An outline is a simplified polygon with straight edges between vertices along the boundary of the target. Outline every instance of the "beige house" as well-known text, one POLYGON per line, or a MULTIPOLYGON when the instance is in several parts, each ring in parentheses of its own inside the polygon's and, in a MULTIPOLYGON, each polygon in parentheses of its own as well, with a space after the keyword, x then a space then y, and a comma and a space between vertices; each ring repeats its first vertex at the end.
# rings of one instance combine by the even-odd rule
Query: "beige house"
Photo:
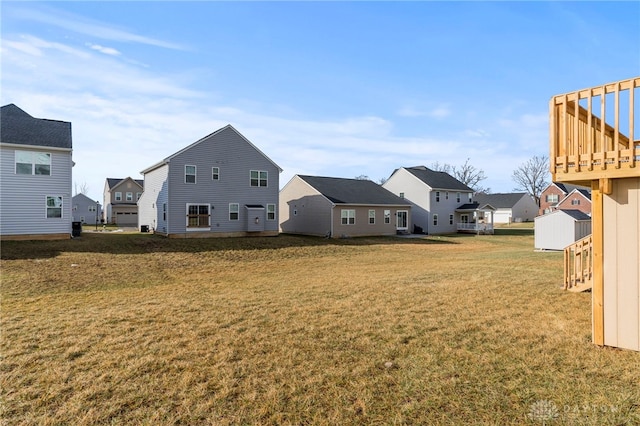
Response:
POLYGON ((138 207, 137 202, 143 192, 144 180, 135 180, 129 177, 123 179, 117 178, 107 178, 105 184, 103 195, 103 206, 105 224, 115 224, 121 226, 130 226, 137 227, 138 221, 138 207))
POLYGON ((411 219, 411 204, 373 182, 368 180, 295 175, 280 192, 280 231, 286 233, 312 235, 338 238, 362 236, 385 236, 408 232, 411 219))

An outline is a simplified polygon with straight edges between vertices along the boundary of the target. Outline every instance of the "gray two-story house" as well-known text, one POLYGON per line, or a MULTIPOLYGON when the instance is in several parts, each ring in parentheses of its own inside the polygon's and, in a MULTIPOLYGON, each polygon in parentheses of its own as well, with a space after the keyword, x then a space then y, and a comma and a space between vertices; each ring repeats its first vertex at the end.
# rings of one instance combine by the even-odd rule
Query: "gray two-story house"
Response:
POLYGON ((279 178, 282 169, 232 126, 227 125, 142 171, 144 178, 144 191, 138 203, 139 219, 138 225, 143 230, 149 230, 165 236, 183 238, 223 236, 277 235, 279 226, 278 218, 279 178))
POLYGON ((102 209, 99 201, 93 200, 84 194, 79 193, 72 197, 72 213, 74 222, 80 222, 83 224, 98 224, 102 223, 102 209))
POLYGON ((72 188, 72 135, 70 122, 35 118, 12 103, 0 109, 0 236, 4 239, 70 239, 72 228, 71 200, 72 188))
POLYGON ((460 219, 461 213, 456 211, 459 207, 472 202, 473 190, 469 187, 445 172, 435 171, 423 166, 403 167, 395 170, 383 186, 386 189, 410 202, 412 206, 412 222, 414 226, 413 233, 438 234, 455 233, 458 229, 457 223, 460 219))

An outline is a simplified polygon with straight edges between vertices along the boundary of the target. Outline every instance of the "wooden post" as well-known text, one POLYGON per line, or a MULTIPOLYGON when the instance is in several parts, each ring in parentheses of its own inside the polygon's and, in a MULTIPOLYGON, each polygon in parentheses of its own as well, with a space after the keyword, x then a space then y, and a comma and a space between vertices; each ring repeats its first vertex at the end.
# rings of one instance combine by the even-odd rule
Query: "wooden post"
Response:
POLYGON ((604 243, 603 198, 602 190, 600 181, 596 180, 591 184, 592 216, 593 259, 593 276, 592 299, 592 339, 594 344, 604 346, 604 263, 603 259, 604 243))

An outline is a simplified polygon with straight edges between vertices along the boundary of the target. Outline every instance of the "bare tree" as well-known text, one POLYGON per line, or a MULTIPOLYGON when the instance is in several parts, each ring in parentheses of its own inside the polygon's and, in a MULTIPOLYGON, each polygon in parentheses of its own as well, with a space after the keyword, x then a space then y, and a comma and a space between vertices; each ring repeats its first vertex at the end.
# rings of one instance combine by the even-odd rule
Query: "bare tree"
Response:
POLYGON ((539 207, 540 205, 540 196, 542 192, 549 184, 548 178, 549 174, 549 160, 547 156, 534 156, 526 162, 520 165, 517 169, 513 171, 512 178, 517 185, 516 190, 524 190, 534 198, 539 207))
POLYGON ((89 185, 85 182, 79 184, 76 182, 74 182, 74 195, 82 194, 87 195, 89 190, 89 185))
POLYGON ((470 159, 468 157, 464 164, 460 166, 453 166, 447 163, 441 164, 438 162, 432 163, 431 170, 445 172, 451 175, 464 184, 470 187, 476 192, 490 193, 490 188, 481 187, 480 182, 487 178, 483 170, 477 168, 470 163, 470 159))
POLYGON ((389 179, 385 177, 381 177, 383 178, 379 178, 377 182, 381 185, 382 185, 389 179))
POLYGON ((355 177, 356 180, 370 180, 369 176, 365 175, 360 175, 355 177))

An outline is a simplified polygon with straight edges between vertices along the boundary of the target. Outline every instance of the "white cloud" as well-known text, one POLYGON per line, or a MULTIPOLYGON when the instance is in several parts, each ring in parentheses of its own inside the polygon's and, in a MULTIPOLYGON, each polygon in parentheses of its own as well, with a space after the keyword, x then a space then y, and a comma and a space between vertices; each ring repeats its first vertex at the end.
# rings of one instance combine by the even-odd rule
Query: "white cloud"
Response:
POLYGON ((86 45, 92 49, 108 55, 117 56, 121 55, 121 53, 116 49, 108 47, 106 47, 96 44, 86 43, 86 45))
POLYGON ((105 40, 144 44, 169 49, 186 50, 186 48, 178 44, 136 34, 127 30, 116 28, 108 24, 56 9, 41 6, 37 9, 33 8, 16 8, 11 11, 12 16, 21 19, 33 21, 58 27, 81 34, 105 40))
POLYGON ((400 109, 397 113, 399 116, 408 117, 427 117, 437 119, 443 119, 449 117, 452 113, 452 112, 448 105, 444 104, 428 109, 418 109, 412 106, 406 106, 400 109))

